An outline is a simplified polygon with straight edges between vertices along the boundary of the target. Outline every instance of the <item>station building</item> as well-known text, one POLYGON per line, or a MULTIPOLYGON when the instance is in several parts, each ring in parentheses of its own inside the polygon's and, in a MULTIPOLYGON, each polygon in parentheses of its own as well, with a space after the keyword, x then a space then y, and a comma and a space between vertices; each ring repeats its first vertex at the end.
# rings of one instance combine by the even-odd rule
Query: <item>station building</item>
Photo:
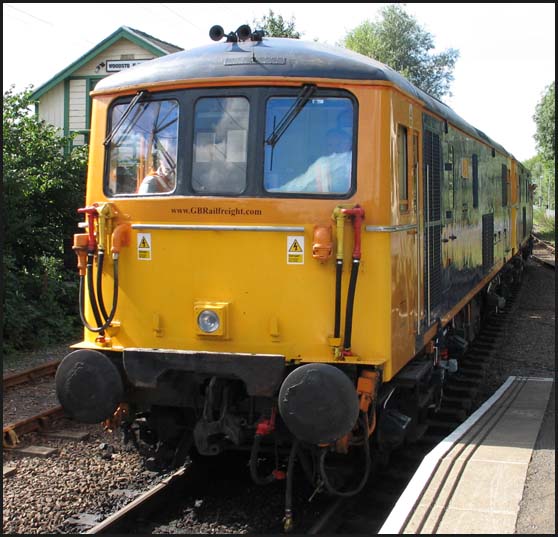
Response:
POLYGON ((152 59, 183 50, 182 48, 156 38, 144 32, 126 26, 122 26, 92 49, 38 88, 32 93, 32 99, 35 103, 35 111, 39 118, 61 130, 65 136, 75 132, 74 146, 89 143, 91 99, 89 95, 99 80, 114 73, 152 59))

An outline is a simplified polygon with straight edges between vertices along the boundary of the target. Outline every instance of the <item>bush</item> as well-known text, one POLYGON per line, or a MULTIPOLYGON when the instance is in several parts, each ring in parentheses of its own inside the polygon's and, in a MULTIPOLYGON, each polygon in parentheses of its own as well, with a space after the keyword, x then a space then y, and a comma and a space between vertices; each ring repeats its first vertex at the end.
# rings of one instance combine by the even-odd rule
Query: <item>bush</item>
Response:
POLYGON ((4 220, 4 280, 2 329, 4 350, 10 352, 16 349, 32 349, 40 345, 61 342, 77 335, 79 318, 77 310, 77 271, 64 269, 64 258, 71 254, 70 238, 76 231, 80 218, 76 210, 84 201, 87 147, 77 147, 69 151, 65 150, 71 146, 71 138, 62 136, 55 128, 41 121, 29 112, 31 89, 15 94, 12 88, 4 93, 3 108, 3 189, 5 197, 4 220))
POLYGON ((556 232, 556 227, 555 218, 543 208, 534 208, 533 219, 533 232, 541 239, 550 242, 555 246, 556 232))

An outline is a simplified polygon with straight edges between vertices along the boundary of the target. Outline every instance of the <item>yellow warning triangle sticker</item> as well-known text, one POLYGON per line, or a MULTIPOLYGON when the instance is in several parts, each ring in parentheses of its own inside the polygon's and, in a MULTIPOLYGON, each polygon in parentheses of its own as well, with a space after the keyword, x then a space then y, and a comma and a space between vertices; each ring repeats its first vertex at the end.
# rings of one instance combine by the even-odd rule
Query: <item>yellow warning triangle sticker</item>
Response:
POLYGON ((300 245, 296 239, 295 239, 291 245, 288 251, 291 252, 301 252, 303 251, 300 245))
POLYGON ((143 237, 142 238, 138 247, 139 248, 143 248, 147 249, 150 248, 149 244, 146 239, 147 238, 143 237))

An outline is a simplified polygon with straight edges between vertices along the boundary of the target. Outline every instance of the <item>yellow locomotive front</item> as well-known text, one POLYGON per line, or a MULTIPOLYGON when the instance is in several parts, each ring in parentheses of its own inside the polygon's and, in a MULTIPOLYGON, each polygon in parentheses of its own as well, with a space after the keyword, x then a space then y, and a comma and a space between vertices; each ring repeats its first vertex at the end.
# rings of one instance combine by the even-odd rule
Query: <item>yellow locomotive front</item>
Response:
MULTIPOLYGON (((390 310, 389 237, 364 232, 365 222, 380 223, 389 213, 389 187, 376 180, 383 165, 389 170, 389 142, 379 143, 381 130, 389 131, 390 114, 386 92, 331 77, 241 76, 211 76, 212 68, 198 64, 193 75, 168 74, 174 64, 184 66, 186 60, 170 56, 143 66, 129 81, 133 71, 104 80, 94 92, 89 170, 83 233, 74 236, 80 269, 80 305, 85 337, 65 359, 57 372, 58 397, 69 415, 84 422, 120 421, 126 434, 164 466, 181 464, 188 454, 215 455, 229 449, 251 451, 250 469, 255 482, 264 483, 283 478, 286 460, 273 460, 270 468, 257 467, 263 453, 288 453, 294 440, 341 456, 370 447, 367 439, 375 424, 375 403, 383 365, 390 358, 390 310)), ((253 69, 252 55, 259 56, 258 70, 268 61, 281 73, 285 65, 275 57, 263 57, 254 42, 238 53, 234 48, 203 48, 198 54, 229 69, 253 69)), ((370 456, 359 470, 356 483, 364 483, 368 475, 370 456)), ((288 65, 296 55, 283 50, 288 65)))

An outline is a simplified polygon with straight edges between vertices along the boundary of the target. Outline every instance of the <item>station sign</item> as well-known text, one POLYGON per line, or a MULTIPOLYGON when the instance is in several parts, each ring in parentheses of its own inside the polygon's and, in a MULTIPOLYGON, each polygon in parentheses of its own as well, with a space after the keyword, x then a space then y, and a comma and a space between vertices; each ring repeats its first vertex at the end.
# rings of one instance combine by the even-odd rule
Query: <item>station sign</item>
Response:
POLYGON ((125 60, 106 60, 106 72, 117 72, 123 70, 128 69, 138 64, 151 60, 152 58, 147 59, 125 60))

